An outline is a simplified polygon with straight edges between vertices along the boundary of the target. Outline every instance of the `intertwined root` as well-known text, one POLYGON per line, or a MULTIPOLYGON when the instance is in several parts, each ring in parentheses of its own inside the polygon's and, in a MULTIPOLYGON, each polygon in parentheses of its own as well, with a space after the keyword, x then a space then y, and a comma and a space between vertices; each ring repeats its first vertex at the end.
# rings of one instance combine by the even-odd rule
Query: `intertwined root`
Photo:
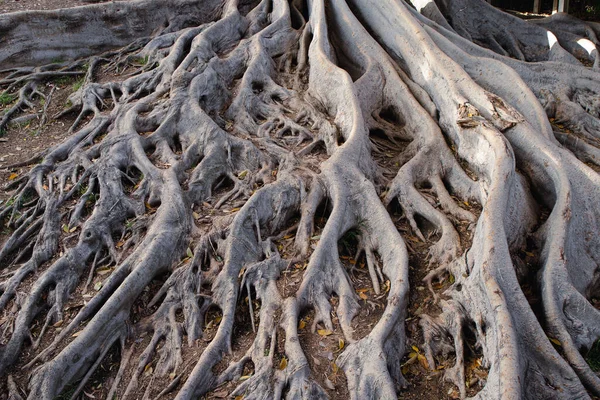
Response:
MULTIPOLYGON (((194 2, 177 0, 168 15, 160 31, 124 30, 131 45, 83 60, 36 67, 15 67, 0 79, 6 94, 16 94, 0 122, 0 130, 14 120, 33 118, 24 110, 42 99, 50 104, 54 92, 41 89, 46 80, 75 76, 84 77, 63 114, 77 113, 66 140, 25 162, 40 162, 10 182, 11 198, 0 206, 0 219, 13 230, 0 249, 1 374, 6 376, 7 398, 20 399, 25 381, 15 380, 12 367, 24 367, 28 374, 27 396, 46 400, 68 392, 73 398, 91 389, 106 397, 155 398, 174 392, 179 400, 211 394, 258 399, 393 398, 413 382, 403 368, 408 345, 422 347, 409 360, 420 359, 424 370, 441 370, 463 397, 493 398, 506 397, 584 398, 587 390, 600 394, 600 382, 583 357, 600 336, 598 313, 589 300, 597 295, 597 200, 600 178, 580 160, 598 165, 598 72, 578 65, 574 56, 597 64, 597 52, 582 56, 572 44, 574 34, 553 18, 546 29, 499 14, 483 1, 414 2, 417 11, 402 1, 383 0, 374 5, 355 0, 194 2), (405 336, 409 287, 409 254, 426 258, 429 270, 421 275, 433 295, 428 314, 419 316, 424 340, 405 336), (338 344, 325 361, 305 340, 334 336, 338 344), (389 210, 397 203, 407 228, 401 233, 427 250, 417 253, 392 222, 389 210), (380 309, 367 332, 355 331, 357 315, 370 306, 380 309), (520 285, 535 286, 544 310, 535 315, 520 285), (552 31, 560 43, 550 48, 538 37, 522 43, 520 34, 552 31), (537 267, 516 260, 535 240, 537 267), (468 375, 475 360, 486 374, 474 388, 468 375), (464 5, 479 13, 475 19, 455 14, 464 5), (128 73, 118 79, 95 79, 106 71, 128 73), (502 35, 504 28, 501 17, 516 27, 513 35, 502 35), (121 361, 106 373, 105 364, 116 355, 121 361), (111 384, 94 386, 107 373, 111 384), (560 353, 544 337, 560 342, 560 353), (441 293, 436 281, 450 281, 441 293), (552 212, 544 217, 537 201, 552 212), (285 288, 288 274, 298 277, 285 288)), ((135 17, 164 11, 163 2, 145 0, 127 5, 135 17)), ((114 5, 77 9, 73 15, 114 9, 114 5)), ((28 53, 32 61, 44 60, 44 54, 34 45, 28 53)), ((594 26, 583 29, 593 44, 594 26)), ((43 106, 40 120, 51 118, 43 106)), ((104 42, 100 48, 123 46, 104 42)))

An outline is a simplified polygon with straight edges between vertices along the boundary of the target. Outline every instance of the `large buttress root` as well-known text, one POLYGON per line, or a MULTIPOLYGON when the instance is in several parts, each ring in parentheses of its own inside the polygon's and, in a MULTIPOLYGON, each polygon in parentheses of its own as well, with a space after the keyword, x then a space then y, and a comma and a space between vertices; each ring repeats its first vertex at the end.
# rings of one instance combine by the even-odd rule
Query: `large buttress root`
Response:
POLYGON ((600 393, 600 380, 587 363, 587 353, 600 337, 600 318, 592 303, 598 296, 598 236, 600 178, 588 165, 599 167, 600 111, 596 26, 558 16, 534 24, 515 19, 478 0, 412 2, 343 0, 181 1, 140 0, 45 13, 25 13, 0 17, 0 23, 10 27, 0 50, 1 90, 12 99, 0 121, 0 130, 29 115, 20 113, 54 97, 43 83, 56 78, 84 77, 63 114, 76 113, 68 139, 21 164, 38 163, 9 181, 10 198, 0 205, 0 220, 11 232, 0 248, 0 368, 8 398, 48 399, 92 393, 100 397, 193 399, 206 395, 253 399, 392 399, 415 383, 403 373, 409 344, 420 346, 423 367, 443 374, 463 398, 581 398, 600 393), (433 293, 434 311, 420 316, 421 338, 406 337, 411 239, 427 246, 425 282, 433 293), (474 353, 487 375, 475 389, 466 377, 474 353), (23 50, 18 44, 37 34, 43 20, 50 34, 23 50), (367 331, 355 323, 372 307, 380 309, 367 331), (391 216, 396 205, 407 228, 400 231, 391 216), (530 288, 540 297, 541 311, 531 309, 530 288), (452 276, 451 284, 441 293, 433 282, 452 276), (113 24, 121 13, 129 13, 129 26, 113 24), (97 74, 127 72, 126 77, 98 79, 97 74), (60 43, 51 32, 71 29, 60 43), (531 253, 537 265, 522 261, 523 252, 531 253), (20 20, 22 30, 11 29, 20 20))

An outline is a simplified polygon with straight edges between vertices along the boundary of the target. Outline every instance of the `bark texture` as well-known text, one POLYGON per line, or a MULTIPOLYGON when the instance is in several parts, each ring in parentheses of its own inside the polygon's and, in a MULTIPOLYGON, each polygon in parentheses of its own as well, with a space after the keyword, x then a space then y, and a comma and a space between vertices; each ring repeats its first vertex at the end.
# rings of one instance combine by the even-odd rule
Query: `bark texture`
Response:
POLYGON ((454 365, 439 372, 456 387, 460 396, 484 399, 577 399, 600 395, 600 379, 588 364, 589 352, 600 336, 600 314, 593 304, 599 295, 600 237, 600 85, 597 26, 562 15, 527 23, 478 0, 377 0, 261 0, 141 0, 90 5, 67 10, 0 15, 0 86, 16 100, 0 120, 0 130, 41 98, 51 100, 43 84, 53 78, 83 76, 83 84, 72 94, 67 111, 79 113, 65 141, 31 158, 29 170, 10 182, 11 199, 0 206, 0 219, 12 231, 0 249, 0 372, 6 389, 2 398, 48 399, 80 396, 106 358, 115 353, 120 362, 105 381, 107 398, 158 398, 197 399, 233 382, 232 399, 315 399, 337 397, 331 381, 317 374, 311 352, 298 337, 310 312, 310 328, 325 336, 335 330, 344 335, 333 365, 345 374, 344 389, 352 399, 396 399, 407 385, 403 372, 410 351, 405 330, 410 285, 409 256, 413 250, 406 238, 412 235, 428 245, 429 272, 424 280, 439 305, 437 314, 420 315, 424 364, 432 370, 450 356, 454 365), (365 272, 372 294, 385 297, 385 307, 368 333, 356 334, 353 322, 368 303, 353 276, 365 272), (478 352, 487 375, 474 392, 465 376, 467 353, 478 352), (341 251, 349 235, 356 238, 356 261, 364 260, 364 271, 347 263, 341 251), (240 314, 247 314, 251 340, 239 343, 240 314), (411 230, 401 233, 390 216, 397 206, 411 230), (127 76, 97 82, 97 72, 127 69, 127 76), (283 276, 296 269, 303 271, 297 285, 288 287, 283 276), (16 366, 28 376, 27 388, 15 382, 16 366), (433 286, 450 276, 453 282, 440 294, 433 286), (461 240, 457 226, 466 224, 472 240, 461 240), (69 302, 82 296, 86 301, 73 313, 69 302), (534 252, 527 263, 522 256, 526 248, 534 252), (536 308, 531 305, 531 292, 540 299, 536 308))

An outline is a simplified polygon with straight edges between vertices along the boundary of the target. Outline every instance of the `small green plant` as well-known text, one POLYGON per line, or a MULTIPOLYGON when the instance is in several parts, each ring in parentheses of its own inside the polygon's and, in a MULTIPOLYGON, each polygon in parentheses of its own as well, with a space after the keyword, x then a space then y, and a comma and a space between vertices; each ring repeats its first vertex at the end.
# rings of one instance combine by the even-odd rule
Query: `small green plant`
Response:
POLYGON ((79 79, 73 83, 72 87, 73 91, 78 91, 82 86, 84 82, 84 80, 85 79, 81 78, 79 79))
POLYGON ((88 189, 88 186, 83 184, 81 185, 80 185, 78 189, 79 193, 80 196, 84 195, 88 189))
POLYGON ((1 106, 5 106, 10 104, 18 97, 14 94, 11 94, 5 92, 0 94, 0 104, 1 106))
POLYGON ((590 367, 594 372, 599 372, 600 370, 600 339, 596 340, 589 351, 588 352, 586 357, 586 361, 590 367))
POLYGON ((134 57, 132 60, 133 63, 137 65, 144 66, 148 63, 149 59, 148 55, 147 55, 143 57, 134 57))
POLYGON ((72 78, 69 76, 59 76, 53 81, 58 85, 66 85, 70 83, 72 78))

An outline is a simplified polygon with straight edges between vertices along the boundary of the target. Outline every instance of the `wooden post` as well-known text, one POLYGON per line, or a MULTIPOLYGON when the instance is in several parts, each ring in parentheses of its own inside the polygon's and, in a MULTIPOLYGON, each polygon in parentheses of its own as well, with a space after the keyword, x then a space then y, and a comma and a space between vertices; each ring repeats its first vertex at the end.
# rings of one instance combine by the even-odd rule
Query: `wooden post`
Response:
POLYGON ((553 3, 553 10, 552 12, 553 14, 557 12, 563 12, 568 13, 569 5, 569 0, 554 0, 553 3))
POLYGON ((534 0, 533 11, 533 13, 539 14, 540 10, 540 0, 534 0))

